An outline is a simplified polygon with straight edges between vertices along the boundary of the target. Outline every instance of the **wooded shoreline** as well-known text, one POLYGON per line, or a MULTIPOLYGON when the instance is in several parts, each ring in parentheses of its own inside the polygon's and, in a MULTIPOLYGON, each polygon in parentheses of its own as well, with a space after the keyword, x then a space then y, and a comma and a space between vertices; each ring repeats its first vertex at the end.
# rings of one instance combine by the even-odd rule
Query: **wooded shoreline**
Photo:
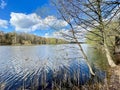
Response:
POLYGON ((62 39, 54 38, 49 38, 38 36, 32 34, 24 33, 19 33, 13 32, 5 33, 1 31, 0 32, 0 45, 34 45, 49 44, 65 44, 69 42, 62 39))

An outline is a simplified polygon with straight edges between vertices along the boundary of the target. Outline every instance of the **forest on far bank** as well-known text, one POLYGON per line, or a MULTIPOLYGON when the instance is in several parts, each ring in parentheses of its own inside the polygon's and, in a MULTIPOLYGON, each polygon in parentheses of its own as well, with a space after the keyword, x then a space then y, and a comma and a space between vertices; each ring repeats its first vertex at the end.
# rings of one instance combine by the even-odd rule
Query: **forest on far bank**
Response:
POLYGON ((52 38, 48 38, 37 36, 32 34, 24 33, 20 33, 12 32, 6 33, 2 31, 0 31, 0 45, 32 45, 47 44, 64 44, 68 43, 68 42, 62 39, 52 38))

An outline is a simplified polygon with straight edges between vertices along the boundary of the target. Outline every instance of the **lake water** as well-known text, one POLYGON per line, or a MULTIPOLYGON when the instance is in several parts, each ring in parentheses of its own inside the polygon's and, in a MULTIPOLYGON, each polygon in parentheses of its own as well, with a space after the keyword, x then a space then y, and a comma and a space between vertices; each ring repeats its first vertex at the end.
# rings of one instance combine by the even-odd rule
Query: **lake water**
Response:
MULTIPOLYGON (((83 84, 88 81, 91 76, 89 72, 89 70, 81 55, 81 54, 77 45, 73 44, 64 44, 62 45, 49 45, 29 46, 0 46, 0 82, 1 88, 0 90, 20 90, 24 88, 28 90, 40 90, 46 88, 48 88, 48 90, 51 90, 54 85, 61 85, 61 83, 65 84, 65 86, 68 82, 70 84, 67 86, 72 86, 74 82, 75 85, 83 84)), ((88 57, 93 60, 90 61, 97 63, 100 61, 98 59, 98 62, 95 61, 99 56, 93 58, 90 54, 88 57)), ((89 52, 91 53, 95 53, 88 50, 87 45, 83 45, 83 47, 87 54, 89 52)), ((101 56, 100 56, 101 58, 103 57, 101 56)))

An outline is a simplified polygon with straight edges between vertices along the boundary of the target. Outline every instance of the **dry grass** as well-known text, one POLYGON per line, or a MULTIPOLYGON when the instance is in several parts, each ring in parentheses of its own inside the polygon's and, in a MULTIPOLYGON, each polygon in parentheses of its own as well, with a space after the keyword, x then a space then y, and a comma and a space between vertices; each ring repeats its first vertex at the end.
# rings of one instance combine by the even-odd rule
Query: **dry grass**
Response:
MULTIPOLYGON (((76 72, 74 76, 75 76, 75 77, 71 79, 71 76, 66 72, 66 69, 64 73, 58 72, 57 73, 55 72, 51 82, 48 82, 47 79, 46 75, 42 75, 41 79, 39 81, 39 77, 35 77, 33 81, 33 83, 31 80, 31 85, 28 87, 26 87, 26 82, 24 82, 24 85, 19 87, 17 90, 120 90, 120 66, 117 66, 117 67, 109 69, 108 73, 104 79, 102 80, 99 79, 98 76, 95 76, 93 77, 88 81, 82 85, 79 83, 78 82, 79 79, 77 77, 76 78, 77 74, 76 72), (63 78, 57 77, 62 74, 63 78), (66 73, 67 73, 67 77, 66 78, 66 73)), ((5 85, 7 84, 3 83, 1 84, 0 85, 0 90, 6 90, 5 88, 6 86, 5 85)), ((43 74, 45 74, 44 72, 43 74)))

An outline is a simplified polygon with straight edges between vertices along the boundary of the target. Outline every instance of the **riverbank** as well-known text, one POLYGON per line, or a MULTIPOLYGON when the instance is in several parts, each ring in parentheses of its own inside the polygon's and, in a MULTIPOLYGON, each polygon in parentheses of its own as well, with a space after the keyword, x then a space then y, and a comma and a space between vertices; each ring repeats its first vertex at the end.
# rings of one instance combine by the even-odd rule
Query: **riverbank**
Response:
POLYGON ((117 66, 113 68, 110 68, 108 72, 109 76, 109 82, 108 80, 109 89, 107 90, 120 90, 120 65, 117 66))
MULTIPOLYGON (((74 86, 72 90, 120 90, 120 65, 117 66, 113 68, 110 68, 108 69, 106 78, 101 82, 102 81, 96 81, 96 83, 95 83, 91 84, 93 83, 88 83, 84 85, 83 85, 80 87, 78 87, 74 86)), ((92 78, 92 81, 94 81, 94 79, 97 79, 97 77, 93 77, 95 78, 92 78)))

